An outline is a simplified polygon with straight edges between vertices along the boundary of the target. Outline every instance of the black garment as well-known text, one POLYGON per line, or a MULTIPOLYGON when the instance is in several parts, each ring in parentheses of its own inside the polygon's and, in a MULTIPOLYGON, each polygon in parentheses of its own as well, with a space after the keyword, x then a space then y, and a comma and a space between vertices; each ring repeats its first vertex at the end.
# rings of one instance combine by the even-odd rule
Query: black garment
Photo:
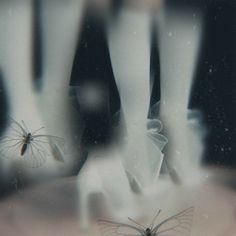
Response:
POLYGON ((106 27, 105 20, 93 14, 85 13, 82 26, 82 30, 80 39, 78 39, 78 44, 73 64, 70 83, 71 86, 81 86, 81 89, 85 85, 94 83, 104 88, 108 94, 108 98, 102 109, 95 112, 86 112, 82 114, 84 118, 85 128, 82 139, 82 144, 86 146, 92 146, 100 144, 109 143, 111 138, 111 116, 120 108, 120 102, 118 93, 113 74, 110 57, 107 40, 106 27))

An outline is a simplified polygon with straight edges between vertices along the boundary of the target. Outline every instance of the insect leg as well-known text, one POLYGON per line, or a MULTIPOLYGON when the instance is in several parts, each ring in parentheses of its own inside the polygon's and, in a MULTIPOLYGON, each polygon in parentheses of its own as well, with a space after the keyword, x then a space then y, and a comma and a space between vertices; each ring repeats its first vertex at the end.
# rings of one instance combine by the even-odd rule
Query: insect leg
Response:
POLYGON ((22 141, 22 139, 4 139, 0 141, 1 145, 2 144, 10 142, 18 141, 22 141))
POLYGON ((9 145, 3 148, 11 148, 16 146, 20 143, 23 143, 22 139, 21 141, 19 141, 16 143, 12 145, 9 145))
POLYGON ((42 126, 43 127, 38 128, 40 129, 34 130, 31 134, 33 135, 39 131, 40 130, 46 128, 42 126))
POLYGON ((21 136, 23 135, 17 130, 13 127, 11 125, 11 129, 15 131, 15 132, 21 136))
POLYGON ((22 119, 21 121, 22 123, 27 133, 28 133, 28 129, 29 130, 26 125, 24 121, 22 119))

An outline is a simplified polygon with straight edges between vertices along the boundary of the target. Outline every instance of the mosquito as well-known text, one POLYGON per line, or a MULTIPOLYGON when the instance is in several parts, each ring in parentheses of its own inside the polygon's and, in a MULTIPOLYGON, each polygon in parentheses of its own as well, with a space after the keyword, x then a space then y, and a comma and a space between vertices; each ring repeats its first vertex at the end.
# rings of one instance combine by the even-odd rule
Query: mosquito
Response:
POLYGON ((98 223, 100 227, 101 233, 104 236, 189 236, 191 231, 192 219, 193 217, 194 207, 190 207, 182 211, 163 220, 159 223, 155 225, 155 222, 162 210, 159 210, 153 219, 149 227, 144 226, 129 217, 128 219, 136 226, 122 223, 117 223, 112 221, 106 220, 99 220, 98 223))
POLYGON ((41 130, 45 128, 43 126, 38 129, 33 131, 34 132, 29 132, 27 127, 24 121, 22 119, 21 124, 12 118, 10 118, 10 128, 7 136, 0 137, 0 155, 6 158, 14 158, 23 159, 26 166, 34 168, 42 166, 45 162, 48 156, 51 155, 58 161, 63 161, 63 155, 64 139, 56 136, 43 134, 37 134, 41 130))

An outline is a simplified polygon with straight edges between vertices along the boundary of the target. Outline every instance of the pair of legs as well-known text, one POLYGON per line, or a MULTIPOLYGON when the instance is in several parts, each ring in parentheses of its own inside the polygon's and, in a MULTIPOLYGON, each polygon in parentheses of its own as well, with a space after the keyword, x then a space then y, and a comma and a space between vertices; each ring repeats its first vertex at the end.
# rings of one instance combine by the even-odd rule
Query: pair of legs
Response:
MULTIPOLYGON (((33 41, 32 38, 33 1, 29 0, 18 1, 12 0, 8 1, 4 1, 0 3, 0 31, 2 32, 0 36, 0 66, 3 77, 3 82, 7 96, 10 116, 19 121, 23 119, 31 131, 45 125, 45 133, 65 138, 69 150, 78 136, 73 124, 77 124, 78 117, 73 116, 73 108, 70 107, 68 96, 70 75, 70 71, 77 40, 83 6, 81 1, 73 0, 65 1, 40 1, 42 39, 42 78, 39 79, 42 81, 41 91, 36 91, 33 83, 32 58, 33 41), (68 113, 71 118, 68 122, 68 113)), ((63 166, 58 167, 56 163, 49 160, 42 168, 33 171, 32 175, 37 175, 36 172, 46 171, 49 176, 61 174, 69 172, 72 166, 78 159, 78 151, 76 148, 74 155, 70 155, 63 166)))
MULTIPOLYGON (((199 45, 201 41, 202 19, 198 11, 194 9, 184 12, 173 11, 166 9, 162 9, 154 18, 158 26, 158 41, 160 53, 160 65, 161 77, 160 88, 161 92, 160 109, 160 116, 161 120, 164 124, 164 131, 169 141, 167 148, 167 158, 171 159, 180 168, 187 165, 198 166, 201 158, 202 150, 201 137, 198 129, 187 118, 189 113, 188 106, 195 71, 197 63, 199 45)), ((131 155, 135 155, 136 149, 140 155, 139 159, 141 164, 139 171, 143 173, 146 165, 145 160, 145 142, 144 135, 146 128, 146 123, 149 106, 150 94, 150 33, 151 16, 150 12, 141 12, 129 10, 123 8, 120 12, 116 20, 110 27, 109 41, 111 58, 114 73, 118 89, 120 94, 122 107, 127 127, 127 131, 130 136, 130 142, 134 141, 130 154, 126 161, 130 165, 129 159, 132 159, 131 155)))

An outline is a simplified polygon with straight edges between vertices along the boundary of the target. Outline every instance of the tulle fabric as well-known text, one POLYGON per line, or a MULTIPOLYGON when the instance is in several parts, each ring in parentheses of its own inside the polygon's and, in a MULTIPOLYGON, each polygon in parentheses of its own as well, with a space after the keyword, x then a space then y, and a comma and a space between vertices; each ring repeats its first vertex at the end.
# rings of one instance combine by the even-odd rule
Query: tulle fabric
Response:
POLYGON ((160 172, 161 168, 163 164, 164 155, 162 151, 168 142, 168 139, 161 133, 163 129, 163 125, 161 121, 157 118, 159 113, 159 102, 151 107, 149 111, 149 115, 146 121, 146 130, 140 130, 139 124, 142 124, 137 121, 133 128, 126 127, 129 133, 123 136, 124 142, 124 146, 121 158, 125 170, 131 187, 132 191, 138 193, 144 192, 146 188, 150 188, 154 185, 155 188, 160 172), (139 139, 137 145, 134 144, 133 149, 137 149, 136 153, 142 153, 135 161, 135 166, 132 165, 132 162, 127 161, 130 157, 131 152, 126 150, 128 145, 125 143, 129 143, 135 138, 139 139))

